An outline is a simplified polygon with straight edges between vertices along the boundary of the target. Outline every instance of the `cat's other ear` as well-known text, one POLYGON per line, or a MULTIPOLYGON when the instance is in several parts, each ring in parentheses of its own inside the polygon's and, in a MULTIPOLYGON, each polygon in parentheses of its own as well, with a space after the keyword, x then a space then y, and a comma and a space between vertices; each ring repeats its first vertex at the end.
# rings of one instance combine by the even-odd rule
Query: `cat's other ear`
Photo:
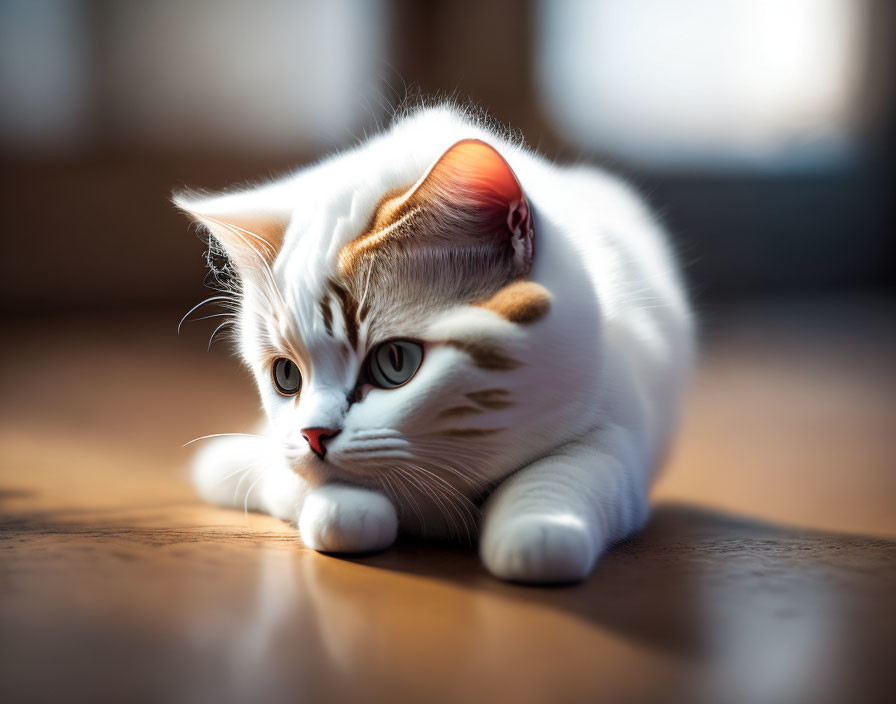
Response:
POLYGON ((284 235, 291 215, 290 209, 263 188, 241 192, 209 196, 189 191, 180 192, 173 195, 172 200, 176 206, 197 222, 204 226, 224 250, 235 266, 238 272, 243 275, 262 266, 271 266, 282 247, 284 235))
POLYGON ((450 206, 451 212, 464 214, 472 234, 478 230, 481 235, 491 235, 513 250, 513 267, 515 276, 526 274, 531 267, 534 251, 534 237, 531 213, 521 186, 511 167, 496 149, 484 142, 476 139, 467 139, 456 143, 443 154, 406 196, 408 201, 450 206))

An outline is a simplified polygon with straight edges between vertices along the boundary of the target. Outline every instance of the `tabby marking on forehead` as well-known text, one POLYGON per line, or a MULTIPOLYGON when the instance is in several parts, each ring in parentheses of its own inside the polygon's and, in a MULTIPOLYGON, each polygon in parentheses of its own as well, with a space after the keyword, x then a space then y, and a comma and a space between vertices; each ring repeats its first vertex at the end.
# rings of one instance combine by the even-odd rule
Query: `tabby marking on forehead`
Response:
POLYGON ((496 313, 512 323, 527 325, 536 322, 546 315, 551 306, 551 294, 546 288, 534 282, 528 281, 518 281, 510 284, 501 289, 490 298, 475 305, 496 313))
POLYGON ((356 349, 358 340, 357 302, 354 296, 339 283, 334 280, 330 280, 330 287, 336 295, 339 300, 345 324, 347 338, 352 349, 356 349))
POLYGON ((329 336, 333 337, 332 320, 332 311, 331 311, 329 294, 326 294, 320 302, 321 313, 323 318, 326 332, 329 336))

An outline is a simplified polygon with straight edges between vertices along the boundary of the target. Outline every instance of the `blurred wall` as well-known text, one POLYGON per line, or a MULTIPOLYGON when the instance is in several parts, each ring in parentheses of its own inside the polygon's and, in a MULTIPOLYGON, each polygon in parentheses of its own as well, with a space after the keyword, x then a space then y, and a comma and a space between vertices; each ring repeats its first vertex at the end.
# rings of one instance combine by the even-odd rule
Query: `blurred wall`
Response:
POLYGON ((762 2, 747 0, 624 3, 617 0, 520 2, 512 0, 367 1, 109 0, 0 0, 0 155, 7 250, 16 253, 0 282, 0 303, 7 313, 125 309, 172 304, 186 306, 203 296, 202 243, 167 202, 171 190, 181 185, 215 188, 282 172, 380 128, 396 105, 420 93, 475 101, 524 133, 531 146, 562 160, 590 159, 631 178, 669 226, 698 300, 888 288, 893 277, 893 4, 868 0, 762 2), (745 143, 741 135, 759 133, 760 119, 738 108, 738 99, 761 114, 766 135, 783 123, 788 138, 745 143), (821 134, 832 136, 825 151, 800 149, 821 134), (794 107, 816 106, 813 121, 793 120, 794 107), (772 81, 783 66, 791 67, 786 80, 772 81))

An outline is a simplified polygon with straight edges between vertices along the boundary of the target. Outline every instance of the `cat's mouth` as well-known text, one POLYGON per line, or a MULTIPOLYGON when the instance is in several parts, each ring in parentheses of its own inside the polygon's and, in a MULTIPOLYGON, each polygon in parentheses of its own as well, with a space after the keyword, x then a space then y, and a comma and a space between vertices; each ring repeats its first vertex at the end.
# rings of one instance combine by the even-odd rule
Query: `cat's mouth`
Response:
POLYGON ((348 435, 342 433, 329 444, 323 457, 307 448, 292 446, 285 448, 285 456, 291 469, 311 484, 317 486, 332 481, 340 481, 370 487, 382 487, 381 475, 383 470, 395 465, 415 461, 415 455, 410 451, 411 443, 400 436, 398 431, 377 431, 361 431, 348 435))

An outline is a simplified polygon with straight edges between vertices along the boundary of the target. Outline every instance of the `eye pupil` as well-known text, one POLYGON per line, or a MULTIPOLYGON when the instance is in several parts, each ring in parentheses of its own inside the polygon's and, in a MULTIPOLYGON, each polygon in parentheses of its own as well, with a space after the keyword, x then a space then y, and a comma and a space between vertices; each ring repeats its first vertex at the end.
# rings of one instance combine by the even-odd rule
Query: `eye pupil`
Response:
POLYGON ((403 363, 403 353, 401 348, 394 344, 389 344, 389 356, 393 369, 398 372, 402 371, 403 363))

